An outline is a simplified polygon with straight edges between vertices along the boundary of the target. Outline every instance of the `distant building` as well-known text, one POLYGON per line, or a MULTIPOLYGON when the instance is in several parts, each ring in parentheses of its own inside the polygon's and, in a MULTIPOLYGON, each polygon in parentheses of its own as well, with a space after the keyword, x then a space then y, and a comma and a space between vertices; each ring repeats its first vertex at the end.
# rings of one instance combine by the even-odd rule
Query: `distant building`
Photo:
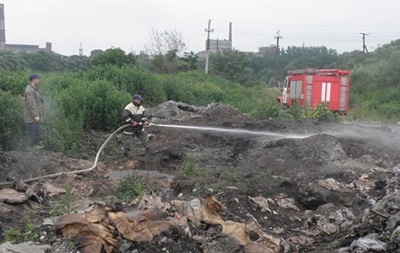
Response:
MULTIPOLYGON (((220 40, 216 39, 218 40, 210 40, 210 52, 214 52, 212 53, 219 52, 225 50, 232 50, 232 40, 220 40)), ((207 40, 206 42, 206 48, 207 46, 207 40)))
MULTIPOLYGON (((219 52, 225 50, 232 50, 232 24, 230 21, 229 26, 229 38, 228 40, 224 39, 225 40, 218 40, 220 39, 214 40, 210 39, 209 42, 209 48, 210 52, 214 52, 212 53, 219 52)), ((205 44, 205 48, 207 51, 207 46, 208 42, 206 39, 205 44)))
POLYGON ((268 55, 272 55, 276 53, 277 48, 275 44, 272 44, 268 47, 259 47, 258 52, 254 54, 256 55, 254 56, 260 57, 264 57, 268 55))
POLYGON ((224 39, 223 40, 215 39, 206 40, 205 43, 205 51, 202 51, 198 52, 199 58, 205 58, 207 55, 207 51, 208 43, 209 41, 209 49, 210 53, 214 53, 221 52, 224 50, 231 50, 233 49, 232 44, 232 24, 230 21, 229 26, 229 38, 228 40, 224 39))
POLYGON ((39 45, 19 44, 6 44, 5 27, 5 25, 4 4, 0 4, 0 50, 2 50, 14 52, 19 52, 34 53, 42 50, 50 52, 52 51, 52 43, 50 42, 46 42, 46 44, 45 48, 40 48, 39 45))

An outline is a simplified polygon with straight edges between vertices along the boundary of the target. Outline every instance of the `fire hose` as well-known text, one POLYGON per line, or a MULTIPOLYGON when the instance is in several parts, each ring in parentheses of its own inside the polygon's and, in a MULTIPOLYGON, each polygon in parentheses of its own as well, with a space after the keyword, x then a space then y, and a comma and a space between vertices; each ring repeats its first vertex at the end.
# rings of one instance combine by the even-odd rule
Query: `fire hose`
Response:
MULTIPOLYGON (((20 182, 24 183, 28 183, 42 179, 51 178, 52 178, 65 174, 67 175, 72 174, 77 174, 82 173, 89 172, 93 170, 97 167, 97 165, 100 155, 105 147, 114 135, 120 131, 132 125, 128 124, 127 124, 120 127, 111 134, 109 136, 103 143, 97 152, 93 166, 87 169, 77 170, 65 172, 61 172, 37 177, 21 180, 20 182)), ((12 186, 14 182, 1 182, 0 184, 0 188, 12 186)), ((138 124, 141 125, 142 123, 138 124)), ((149 124, 152 125, 154 124, 149 124)))

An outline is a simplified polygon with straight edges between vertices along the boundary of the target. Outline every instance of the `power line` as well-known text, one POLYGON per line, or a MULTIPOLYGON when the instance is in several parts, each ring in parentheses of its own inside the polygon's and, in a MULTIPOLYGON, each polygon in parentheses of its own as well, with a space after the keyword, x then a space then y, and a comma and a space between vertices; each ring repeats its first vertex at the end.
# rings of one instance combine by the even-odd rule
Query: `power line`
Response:
MULTIPOLYGON (((277 23, 265 23, 251 22, 247 22, 233 21, 238 24, 250 25, 271 26, 284 26, 291 27, 289 26, 296 27, 400 27, 400 24, 349 24, 340 24, 342 25, 334 24, 297 24, 277 23)), ((220 20, 213 20, 216 21, 222 22, 226 22, 228 21, 220 20)))

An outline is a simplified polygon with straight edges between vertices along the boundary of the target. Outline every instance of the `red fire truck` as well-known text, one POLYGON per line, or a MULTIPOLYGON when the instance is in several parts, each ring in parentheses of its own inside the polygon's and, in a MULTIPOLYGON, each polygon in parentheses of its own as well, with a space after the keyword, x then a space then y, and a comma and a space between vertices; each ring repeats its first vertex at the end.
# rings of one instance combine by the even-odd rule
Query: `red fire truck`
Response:
POLYGON ((278 101, 283 105, 289 105, 287 106, 298 105, 305 108, 312 109, 321 104, 326 104, 331 111, 345 114, 348 109, 348 102, 350 83, 350 71, 346 70, 332 69, 302 69, 289 71, 283 85, 282 95, 278 97, 278 101))

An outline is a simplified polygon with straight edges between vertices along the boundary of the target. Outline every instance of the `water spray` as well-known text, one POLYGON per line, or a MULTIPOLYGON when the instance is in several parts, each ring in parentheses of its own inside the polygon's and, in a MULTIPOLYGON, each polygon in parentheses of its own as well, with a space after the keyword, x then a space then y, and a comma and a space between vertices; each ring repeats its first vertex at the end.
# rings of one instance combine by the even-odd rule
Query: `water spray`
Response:
POLYGON ((252 131, 243 129, 212 127, 198 126, 178 125, 166 124, 150 123, 149 126, 163 127, 170 128, 176 128, 202 131, 219 132, 237 134, 244 134, 262 136, 269 136, 273 137, 282 138, 301 139, 306 138, 311 136, 311 134, 306 135, 290 134, 284 134, 266 131, 252 131))

